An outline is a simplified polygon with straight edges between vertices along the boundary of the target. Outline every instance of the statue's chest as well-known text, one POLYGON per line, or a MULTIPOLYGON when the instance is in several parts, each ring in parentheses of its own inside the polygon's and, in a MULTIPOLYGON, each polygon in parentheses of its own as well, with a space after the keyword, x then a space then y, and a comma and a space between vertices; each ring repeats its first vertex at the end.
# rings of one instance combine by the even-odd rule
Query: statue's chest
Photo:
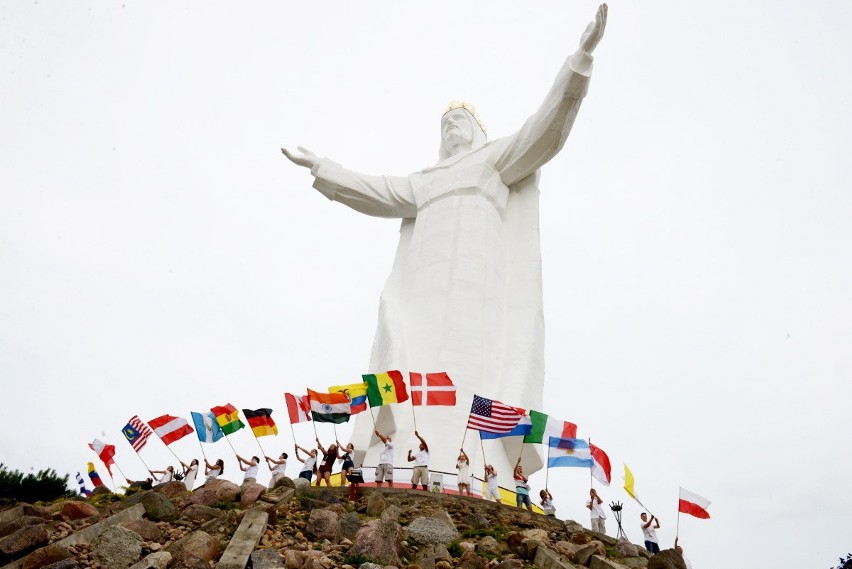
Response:
POLYGON ((419 212, 447 199, 454 198, 457 206, 469 199, 478 201, 487 200, 500 214, 504 211, 510 190, 503 183, 497 171, 489 163, 479 162, 461 162, 445 168, 439 167, 415 174, 411 176, 414 194, 419 212))

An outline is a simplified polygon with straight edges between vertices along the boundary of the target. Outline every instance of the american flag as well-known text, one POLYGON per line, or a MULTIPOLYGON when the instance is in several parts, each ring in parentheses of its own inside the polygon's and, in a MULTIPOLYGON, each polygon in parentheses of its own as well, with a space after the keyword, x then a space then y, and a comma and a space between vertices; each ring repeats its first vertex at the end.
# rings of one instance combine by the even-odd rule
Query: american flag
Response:
POLYGON ((123 428, 122 432, 135 451, 137 452, 143 448, 146 443, 148 438, 153 432, 150 428, 135 415, 129 420, 127 425, 123 428))
POLYGON ((510 431, 518 424, 523 416, 514 408, 498 401, 489 399, 474 395, 468 422, 467 428, 477 430, 493 433, 506 433, 510 431))

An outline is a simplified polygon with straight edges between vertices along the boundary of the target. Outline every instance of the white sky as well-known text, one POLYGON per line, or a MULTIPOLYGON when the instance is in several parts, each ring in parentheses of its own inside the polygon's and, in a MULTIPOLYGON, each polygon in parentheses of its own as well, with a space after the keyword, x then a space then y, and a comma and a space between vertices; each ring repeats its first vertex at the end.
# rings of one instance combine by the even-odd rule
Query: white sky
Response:
MULTIPOLYGON (((95 436, 118 446, 117 465, 133 479, 145 470, 119 432, 130 416, 183 415, 219 404, 273 408, 283 433, 262 443, 270 455, 292 447, 282 394, 357 380, 368 360, 380 292, 396 246, 398 222, 365 217, 318 195, 307 172, 287 162, 278 147, 302 145, 367 173, 408 174, 437 160, 439 116, 452 98, 474 102, 494 138, 512 133, 537 107, 597 6, 594 2, 331 2, 327 3, 124 2, 0 2, 0 378, 4 411, 0 431, 0 462, 22 470, 50 467, 72 475, 96 457, 85 447, 95 436)), ((641 500, 662 518, 661 545, 674 542, 678 485, 711 499, 712 520, 681 519, 680 538, 696 569, 735 564, 742 569, 828 567, 849 551, 852 463, 849 410, 852 326, 850 253, 850 68, 852 8, 848 2, 614 2, 587 98, 565 149, 543 171, 541 201, 547 347, 546 412, 574 422, 613 459, 613 486, 599 490, 604 499, 624 501, 626 535, 639 544, 639 508, 621 490, 621 463, 631 466, 641 500)), ((548 479, 561 517, 587 523, 587 472, 559 468, 548 479)), ((153 439, 141 454, 154 469, 176 461, 153 439)), ((240 480, 231 451, 220 442, 207 455, 227 458, 227 477, 240 480)), ((237 451, 251 455, 258 448, 246 430, 232 437, 237 451)), ((184 461, 200 453, 189 437, 172 445, 184 461)), ((310 426, 296 425, 301 445, 312 441, 310 426)), ((321 439, 331 439, 331 426, 319 425, 321 439)))

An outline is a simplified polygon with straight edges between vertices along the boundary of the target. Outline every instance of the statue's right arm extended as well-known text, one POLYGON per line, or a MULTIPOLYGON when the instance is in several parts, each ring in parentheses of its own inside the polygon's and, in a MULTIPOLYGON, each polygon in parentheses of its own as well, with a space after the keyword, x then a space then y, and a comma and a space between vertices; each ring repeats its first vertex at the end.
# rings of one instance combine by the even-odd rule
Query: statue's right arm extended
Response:
POLYGON ((294 163, 310 169, 315 179, 313 186, 330 200, 337 201, 367 215, 391 218, 414 218, 417 210, 409 180, 403 177, 366 175, 349 170, 326 158, 322 158, 299 146, 299 153, 294 153, 282 147, 283 154, 294 163))
POLYGON ((500 153, 496 158, 495 164, 505 185, 511 185, 533 173, 560 151, 566 140, 587 90, 593 62, 592 53, 602 37, 605 29, 608 9, 606 3, 598 7, 595 20, 588 25, 581 38, 578 50, 568 57, 541 106, 525 123, 517 133, 498 142, 496 150, 500 153))

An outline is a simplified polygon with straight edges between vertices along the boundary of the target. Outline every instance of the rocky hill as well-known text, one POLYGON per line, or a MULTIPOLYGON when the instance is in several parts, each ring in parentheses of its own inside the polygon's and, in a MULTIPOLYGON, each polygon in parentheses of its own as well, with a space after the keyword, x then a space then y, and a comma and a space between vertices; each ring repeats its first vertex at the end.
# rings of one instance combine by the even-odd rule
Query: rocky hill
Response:
POLYGON ((652 556, 644 548, 584 529, 581 525, 474 498, 404 489, 360 488, 354 501, 349 501, 346 488, 310 487, 302 480, 283 479, 274 490, 255 484, 241 487, 224 480, 212 481, 190 493, 181 482, 170 482, 154 489, 120 496, 102 490, 86 500, 67 500, 45 505, 19 504, 0 513, 0 566, 11 569, 127 568, 254 569, 379 569, 386 567, 418 569, 524 569, 619 568, 686 569, 681 556, 671 549, 652 556))

